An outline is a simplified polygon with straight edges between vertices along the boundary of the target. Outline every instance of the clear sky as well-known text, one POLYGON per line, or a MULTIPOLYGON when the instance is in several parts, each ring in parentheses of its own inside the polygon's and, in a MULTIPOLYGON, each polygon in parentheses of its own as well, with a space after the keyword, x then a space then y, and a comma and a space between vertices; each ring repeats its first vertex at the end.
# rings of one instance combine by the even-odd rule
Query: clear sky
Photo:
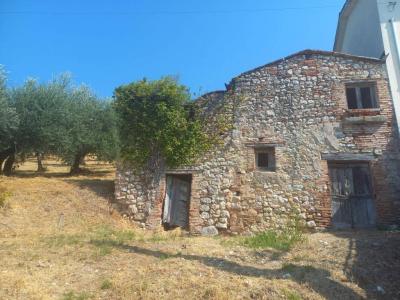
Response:
POLYGON ((33 77, 45 82, 63 71, 71 71, 76 83, 87 83, 100 97, 110 97, 116 86, 143 78, 156 79, 166 75, 178 76, 180 82, 188 86, 192 93, 202 93, 224 88, 231 78, 245 71, 298 51, 305 49, 332 50, 338 15, 345 0, 131 0, 0 0, 0 62, 9 73, 9 86, 20 85, 28 77, 33 77))

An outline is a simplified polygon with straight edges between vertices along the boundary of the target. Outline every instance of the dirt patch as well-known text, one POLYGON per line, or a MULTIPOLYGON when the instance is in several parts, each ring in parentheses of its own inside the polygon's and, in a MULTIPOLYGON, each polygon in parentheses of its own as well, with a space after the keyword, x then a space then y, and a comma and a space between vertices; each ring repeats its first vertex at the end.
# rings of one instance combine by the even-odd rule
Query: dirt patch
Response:
POLYGON ((400 234, 392 232, 332 232, 309 234, 304 242, 287 252, 273 249, 249 249, 235 242, 235 237, 189 237, 179 231, 161 232, 148 232, 135 227, 117 214, 109 210, 107 200, 112 197, 114 169, 111 165, 93 163, 88 166, 91 170, 90 175, 71 177, 67 176, 68 169, 54 162, 45 176, 35 176, 26 165, 12 178, 0 177, 0 185, 6 188, 11 194, 8 208, 0 211, 1 222, 9 227, 0 225, 0 299, 270 299, 315 299, 400 298, 400 289, 397 284, 400 280, 400 234))

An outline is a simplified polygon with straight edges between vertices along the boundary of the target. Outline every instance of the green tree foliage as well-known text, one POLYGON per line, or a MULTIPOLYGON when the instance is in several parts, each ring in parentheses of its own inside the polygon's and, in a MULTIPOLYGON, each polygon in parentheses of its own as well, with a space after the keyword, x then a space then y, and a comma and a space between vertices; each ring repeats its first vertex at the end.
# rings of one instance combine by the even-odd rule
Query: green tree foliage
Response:
POLYGON ((42 172, 41 160, 41 156, 45 154, 54 154, 59 152, 65 146, 66 140, 65 140, 68 127, 69 127, 66 118, 67 111, 66 106, 70 91, 69 90, 70 80, 67 75, 63 75, 47 84, 40 84, 33 80, 29 80, 21 87, 16 88, 11 91, 11 95, 12 103, 18 114, 20 121, 19 127, 16 136, 18 151, 20 155, 27 155, 33 153, 38 157, 38 170, 42 172))
POLYGON ((100 159, 110 161, 114 159, 117 153, 117 140, 116 119, 115 114, 109 102, 99 101, 87 87, 82 86, 72 92, 68 102, 66 111, 68 112, 67 121, 69 127, 67 135, 66 133, 67 140, 62 151, 58 153, 65 161, 71 163, 71 173, 78 173, 80 163, 87 154, 94 154, 100 159))
POLYGON ((86 86, 74 87, 71 82, 70 76, 65 74, 58 77, 49 83, 41 84, 31 79, 26 81, 23 86, 6 91, 4 72, 0 75, 0 103, 2 107, 0 111, 0 163, 7 158, 4 164, 4 174, 10 175, 16 154, 22 158, 28 155, 36 155, 38 159, 38 171, 44 171, 40 160, 44 154, 54 154, 71 164, 71 173, 79 172, 79 164, 87 154, 91 153, 102 159, 111 160, 115 158, 117 147, 116 121, 115 114, 109 102, 102 101, 96 98, 86 86))
POLYGON ((115 90, 114 99, 114 107, 119 118, 120 150, 121 159, 138 167, 142 167, 149 162, 156 163, 165 162, 168 167, 175 167, 192 163, 197 157, 211 146, 211 141, 205 132, 194 105, 190 100, 190 95, 186 87, 177 83, 173 78, 168 77, 153 81, 143 80, 119 87, 115 90))
POLYGON ((14 152, 15 146, 15 134, 18 128, 19 120, 15 108, 12 107, 9 100, 10 100, 6 86, 6 76, 5 71, 1 65, 0 67, 0 173, 2 173, 2 166, 4 161, 14 152))

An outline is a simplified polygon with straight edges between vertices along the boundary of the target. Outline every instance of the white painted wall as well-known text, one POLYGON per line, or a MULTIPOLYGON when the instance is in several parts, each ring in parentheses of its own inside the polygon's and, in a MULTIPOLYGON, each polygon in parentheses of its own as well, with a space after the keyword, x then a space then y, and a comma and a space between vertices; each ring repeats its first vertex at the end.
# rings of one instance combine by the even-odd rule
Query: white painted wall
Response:
MULTIPOLYGON (((343 43, 335 43, 335 51, 356 55, 380 58, 383 53, 388 54, 386 63, 394 106, 397 122, 400 126, 400 0, 350 0, 347 2, 354 6, 347 18, 347 24, 343 27, 338 27, 339 33, 337 36, 343 35, 343 43), (390 21, 393 20, 393 27, 390 21)), ((342 16, 340 22, 346 22, 342 16)))
POLYGON ((384 50, 383 46, 382 37, 380 30, 380 23, 377 6, 377 0, 357 0, 359 1, 354 1, 355 5, 351 13, 348 18, 344 34, 343 43, 341 49, 334 49, 336 51, 362 56, 375 57, 380 58, 384 50))
POLYGON ((389 55, 386 60, 387 69, 389 77, 390 86, 393 99, 397 122, 400 126, 400 47, 400 1, 387 1, 377 0, 380 19, 380 26, 385 53, 389 55), (397 2, 394 6, 389 4, 389 2, 397 2), (393 24, 389 21, 392 20, 393 24))

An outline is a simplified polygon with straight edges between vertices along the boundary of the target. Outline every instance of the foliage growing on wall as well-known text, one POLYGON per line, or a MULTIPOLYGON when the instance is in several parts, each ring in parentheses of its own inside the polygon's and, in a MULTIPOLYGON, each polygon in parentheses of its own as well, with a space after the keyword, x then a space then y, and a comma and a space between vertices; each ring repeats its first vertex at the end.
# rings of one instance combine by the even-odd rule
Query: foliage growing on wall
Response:
POLYGON ((215 137, 207 133, 197 107, 190 99, 190 95, 187 88, 169 76, 159 80, 151 81, 143 80, 118 87, 115 91, 114 107, 119 119, 119 130, 121 145, 121 159, 138 167, 143 167, 146 163, 157 164, 164 162, 169 167, 177 167, 191 163, 215 143, 215 137))

